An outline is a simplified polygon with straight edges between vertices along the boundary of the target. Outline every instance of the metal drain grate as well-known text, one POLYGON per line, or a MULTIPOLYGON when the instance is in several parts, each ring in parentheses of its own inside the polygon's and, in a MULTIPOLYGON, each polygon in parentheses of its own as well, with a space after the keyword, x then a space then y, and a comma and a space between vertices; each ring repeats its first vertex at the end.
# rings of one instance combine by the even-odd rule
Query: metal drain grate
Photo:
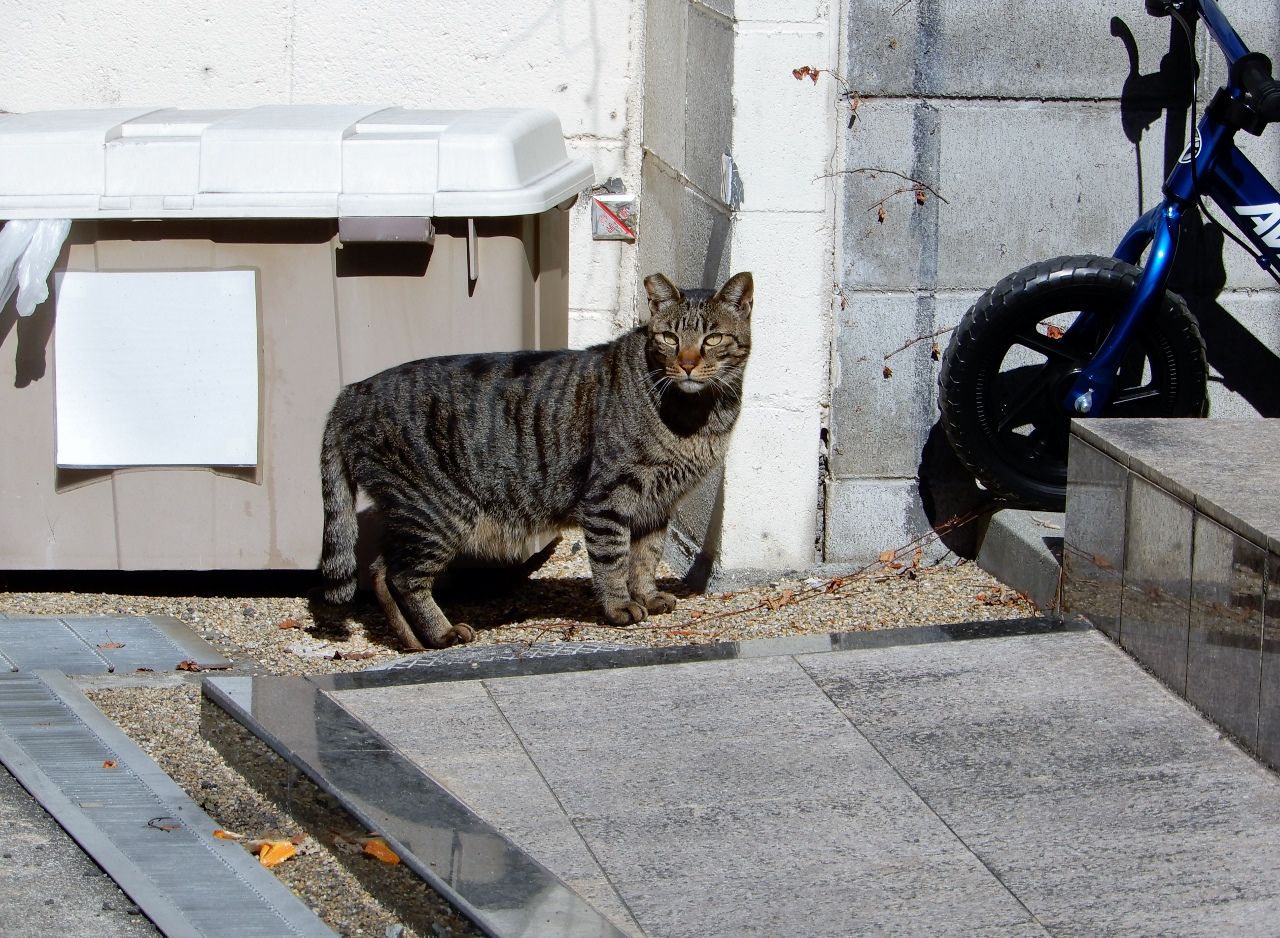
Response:
POLYGON ((30 674, 0 674, 0 761, 167 936, 334 936, 331 930, 239 844, 213 838, 214 822, 62 674, 44 671, 30 674))
POLYGON ((0 616, 0 673, 48 669, 70 674, 108 673, 127 673, 142 668, 171 672, 184 660, 193 660, 203 669, 230 668, 230 662, 175 618, 167 616, 0 616))

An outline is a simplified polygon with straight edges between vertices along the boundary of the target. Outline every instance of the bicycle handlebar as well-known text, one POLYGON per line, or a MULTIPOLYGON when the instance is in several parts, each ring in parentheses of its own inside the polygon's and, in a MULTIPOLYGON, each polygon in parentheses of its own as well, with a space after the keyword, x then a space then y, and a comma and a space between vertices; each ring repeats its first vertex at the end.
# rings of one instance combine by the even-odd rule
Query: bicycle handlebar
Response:
POLYGON ((1268 123, 1280 121, 1280 82, 1272 78, 1272 64, 1267 56, 1252 51, 1232 64, 1232 81, 1246 94, 1246 103, 1262 120, 1268 123))

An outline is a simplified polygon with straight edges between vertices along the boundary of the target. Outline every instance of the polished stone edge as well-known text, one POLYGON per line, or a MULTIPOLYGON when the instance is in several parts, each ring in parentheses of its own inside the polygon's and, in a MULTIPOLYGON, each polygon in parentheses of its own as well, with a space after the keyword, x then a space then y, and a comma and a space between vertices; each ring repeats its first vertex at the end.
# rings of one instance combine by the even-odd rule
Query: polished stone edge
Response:
MULTIPOLYGON (((626 938, 621 932, 561 880, 387 743, 380 735, 329 698, 305 677, 209 677, 202 681, 202 693, 340 803, 357 821, 383 838, 403 862, 480 929, 493 938, 509 938, 491 913, 511 909, 491 910, 464 885, 456 886, 444 880, 433 868, 429 858, 416 855, 407 845, 407 832, 397 829, 389 807, 384 818, 372 812, 322 766, 318 757, 314 763, 283 741, 287 734, 279 724, 308 719, 317 711, 316 697, 327 703, 325 720, 345 722, 345 738, 360 741, 354 749, 384 751, 389 759, 378 768, 383 784, 401 793, 402 802, 416 802, 425 806, 441 826, 457 831, 480 833, 505 846, 504 870, 523 884, 535 884, 541 897, 556 896, 558 908, 573 908, 575 921, 589 923, 589 933, 600 938, 626 938), (278 703, 281 696, 290 697, 289 703, 268 714, 255 713, 252 704, 253 683, 270 681, 278 703)), ((447 870, 452 866, 447 859, 438 865, 447 870)), ((407 806, 402 803, 395 807, 403 812, 407 806)))
POLYGON ((1073 418, 1070 422, 1070 432, 1121 464, 1125 469, 1130 467, 1130 453, 1118 445, 1096 427, 1102 421, 1073 418))
MULTIPOLYGON (((1252 523, 1204 494, 1196 491, 1146 461, 1140 453, 1133 453, 1112 440, 1099 425, 1119 420, 1110 419, 1083 421, 1076 419, 1071 420, 1071 432, 1117 462, 1125 469, 1190 504, 1194 509, 1264 549, 1280 553, 1280 536, 1261 530, 1252 523)), ((1134 418, 1143 420, 1160 418, 1134 418)))
POLYGON ((341 691, 449 681, 471 680, 646 666, 874 649, 896 646, 1010 637, 1057 632, 1092 630, 1093 626, 1081 617, 1032 617, 862 631, 656 648, 637 646, 615 651, 592 650, 581 654, 536 658, 518 658, 440 666, 422 670, 375 670, 309 677, 305 679, 323 691, 341 691))

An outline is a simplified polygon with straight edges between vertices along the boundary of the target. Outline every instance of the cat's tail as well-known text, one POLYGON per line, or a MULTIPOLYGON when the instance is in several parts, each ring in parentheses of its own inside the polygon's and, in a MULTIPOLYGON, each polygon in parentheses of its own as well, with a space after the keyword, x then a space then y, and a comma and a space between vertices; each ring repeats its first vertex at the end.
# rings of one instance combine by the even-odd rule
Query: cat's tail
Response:
POLYGON ((339 604, 351 601, 357 588, 356 544, 358 535, 355 485, 341 445, 337 423, 331 416, 325 427, 320 456, 321 487, 324 510, 323 544, 320 571, 325 579, 324 598, 328 603, 339 604))

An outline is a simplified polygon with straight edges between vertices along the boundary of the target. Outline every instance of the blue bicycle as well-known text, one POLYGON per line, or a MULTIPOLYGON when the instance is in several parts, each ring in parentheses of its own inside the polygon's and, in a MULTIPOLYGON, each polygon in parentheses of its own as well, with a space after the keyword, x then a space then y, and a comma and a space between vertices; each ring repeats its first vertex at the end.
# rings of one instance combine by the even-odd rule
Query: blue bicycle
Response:
POLYGON ((1164 199, 1132 225, 1112 257, 1067 256, 1036 263, 1001 280, 968 311, 953 334, 939 373, 942 424, 955 453, 992 494, 1009 504, 1061 511, 1065 497, 1069 419, 1075 416, 1204 417, 1207 407, 1205 348, 1198 325, 1181 297, 1166 289, 1183 224, 1197 210, 1255 257, 1260 266, 1280 282, 1280 195, 1233 143, 1238 132, 1260 135, 1268 124, 1280 120, 1280 82, 1273 79, 1270 59, 1247 48, 1214 0, 1145 0, 1148 14, 1175 17, 1191 44, 1193 21, 1199 16, 1229 63, 1228 81, 1207 106, 1192 142, 1164 183, 1164 199), (1242 239, 1216 221, 1203 204, 1207 194, 1244 235, 1242 239))

